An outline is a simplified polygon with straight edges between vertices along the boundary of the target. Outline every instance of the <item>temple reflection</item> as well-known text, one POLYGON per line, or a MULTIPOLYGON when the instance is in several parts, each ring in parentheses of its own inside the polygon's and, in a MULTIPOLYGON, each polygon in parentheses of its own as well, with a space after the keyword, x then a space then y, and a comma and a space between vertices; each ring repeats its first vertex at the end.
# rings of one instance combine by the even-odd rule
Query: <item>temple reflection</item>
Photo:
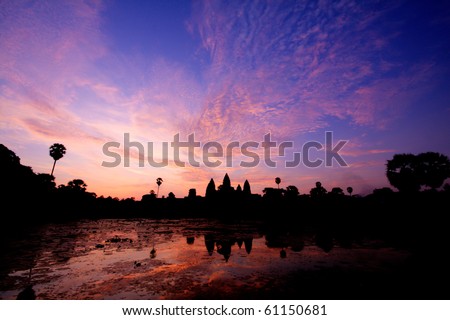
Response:
MULTIPOLYGON (((300 224, 289 224, 279 221, 268 224, 261 224, 238 221, 229 222, 197 220, 188 222, 171 220, 165 221, 143 220, 133 221, 107 220, 80 222, 77 233, 73 232, 73 225, 57 226, 51 225, 40 230, 32 240, 24 238, 16 252, 21 252, 21 261, 14 266, 18 271, 11 271, 13 260, 3 260, 8 277, 2 284, 11 289, 0 294, 1 299, 12 299, 91 298, 95 297, 116 298, 139 298, 135 290, 138 286, 145 298, 189 298, 212 288, 223 295, 223 287, 253 286, 254 280, 268 288, 284 276, 290 280, 292 270, 299 270, 297 274, 308 282, 307 276, 316 277, 319 273, 332 274, 341 270, 376 270, 385 269, 399 261, 404 261, 405 257, 401 251, 391 250, 378 242, 373 246, 355 238, 352 233, 342 235, 334 224, 318 225, 313 228, 305 228, 300 224), (121 291, 116 289, 126 281, 129 285, 120 287, 121 291), (154 281, 154 279, 167 279, 162 281, 154 281), (62 288, 55 292, 54 287, 62 288)), ((289 283, 287 279, 279 288, 288 287, 296 292, 299 283, 289 283)), ((341 278, 336 278, 339 284, 341 278)))
POLYGON ((223 236, 224 235, 206 234, 204 236, 205 245, 207 252, 211 257, 216 248, 217 253, 223 256, 227 263, 231 255, 233 246, 237 245, 238 249, 241 249, 243 243, 246 252, 248 255, 251 253, 253 244, 253 237, 240 238, 223 236))

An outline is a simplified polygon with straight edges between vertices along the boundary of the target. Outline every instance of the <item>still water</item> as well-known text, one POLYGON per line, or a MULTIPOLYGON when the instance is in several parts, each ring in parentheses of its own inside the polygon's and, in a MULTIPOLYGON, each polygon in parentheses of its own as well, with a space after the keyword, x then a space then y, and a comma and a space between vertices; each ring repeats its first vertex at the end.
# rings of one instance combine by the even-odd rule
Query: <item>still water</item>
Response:
POLYGON ((198 299, 245 298, 277 298, 279 293, 295 298, 295 293, 302 289, 302 282, 294 280, 301 275, 319 274, 320 279, 335 271, 370 274, 386 272, 401 265, 408 257, 408 253, 392 248, 376 241, 364 239, 350 245, 342 246, 331 238, 328 245, 320 245, 316 237, 290 231, 279 230, 267 232, 265 227, 255 222, 226 223, 207 220, 125 220, 113 219, 49 225, 35 229, 26 237, 11 240, 8 251, 2 255, 0 283, 0 299, 15 299, 21 290, 31 283, 38 299, 198 299))

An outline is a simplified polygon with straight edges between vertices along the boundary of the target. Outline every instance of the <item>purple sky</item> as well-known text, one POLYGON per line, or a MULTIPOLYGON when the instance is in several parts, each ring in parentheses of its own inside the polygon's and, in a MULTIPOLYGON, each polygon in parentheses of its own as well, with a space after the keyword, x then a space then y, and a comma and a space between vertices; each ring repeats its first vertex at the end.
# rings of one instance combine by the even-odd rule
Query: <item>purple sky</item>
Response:
POLYGON ((234 186, 249 178, 253 192, 260 193, 265 186, 275 186, 274 179, 278 175, 282 180, 281 186, 296 185, 305 194, 319 181, 327 188, 352 186, 355 193, 367 194, 377 187, 388 186, 384 164, 396 153, 435 151, 450 155, 450 3, 441 1, 272 1, 54 1, 0 1, 0 125, 1 141, 37 172, 49 173, 53 164, 47 149, 54 142, 64 143, 68 150, 66 156, 56 164, 55 174, 58 185, 79 177, 86 181, 89 190, 99 195, 138 198, 156 187, 156 177, 162 177, 161 196, 173 191, 177 197, 186 196, 189 188, 197 188, 198 194, 203 194, 210 177, 219 185, 223 176, 228 171, 234 186), (341 154, 350 166, 309 168, 302 165, 286 169, 281 161, 275 169, 262 164, 253 168, 238 167, 243 155, 237 155, 232 167, 176 167, 172 160, 166 168, 139 167, 136 154, 132 152, 131 167, 102 168, 102 162, 112 160, 102 153, 103 144, 112 141, 123 143, 124 132, 134 141, 155 143, 155 158, 161 157, 161 141, 171 142, 178 132, 184 141, 193 132, 199 142, 217 141, 225 145, 230 142, 262 141, 264 134, 270 132, 274 141, 293 141, 296 149, 287 151, 287 159, 307 141, 324 142, 325 131, 332 131, 335 139, 349 140, 341 154))

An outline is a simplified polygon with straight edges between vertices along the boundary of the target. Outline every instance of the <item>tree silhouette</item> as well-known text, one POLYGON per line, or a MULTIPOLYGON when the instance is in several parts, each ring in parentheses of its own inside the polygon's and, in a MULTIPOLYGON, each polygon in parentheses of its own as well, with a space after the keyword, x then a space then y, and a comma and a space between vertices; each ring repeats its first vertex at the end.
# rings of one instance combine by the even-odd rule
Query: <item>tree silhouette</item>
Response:
POLYGON ((28 188, 32 189, 35 188, 34 184, 36 177, 33 171, 30 167, 25 166, 20 163, 20 158, 12 151, 2 144, 0 144, 0 175, 2 179, 2 185, 3 185, 1 194, 9 194, 11 195, 20 193, 24 191, 24 188, 28 188))
POLYGON ((79 192, 85 192, 87 187, 86 183, 83 180, 79 179, 75 179, 73 180, 68 182, 67 186, 74 191, 79 192))
POLYGON ((425 186, 434 189, 439 188, 450 175, 450 161, 448 157, 438 153, 429 152, 416 155, 410 154, 398 154, 394 155, 393 159, 388 161, 386 165, 386 174, 390 184, 402 192, 416 192, 420 190, 421 186, 425 186))
POLYGON ((347 189, 346 189, 350 196, 351 196, 353 192, 353 188, 351 187, 347 187, 347 189))
POLYGON ((87 186, 86 184, 83 180, 79 179, 75 179, 68 182, 67 185, 62 185, 62 184, 58 186, 58 190, 60 191, 73 193, 78 194, 87 192, 86 191, 87 186))
POLYGON ((12 167, 19 166, 20 164, 20 158, 12 151, 2 144, 0 144, 0 158, 2 165, 2 167, 6 166, 8 170, 12 167))
POLYGON ((277 178, 276 176, 275 181, 278 186, 278 190, 279 189, 279 185, 281 182, 281 180, 278 176, 277 178))
POLYGON ((39 191, 42 192, 49 192, 54 190, 56 185, 55 186, 54 178, 52 175, 46 174, 37 174, 36 176, 37 184, 39 187, 39 191))
POLYGON ((292 199, 296 198, 299 194, 298 188, 295 186, 291 185, 286 187, 285 196, 288 198, 292 198, 292 199))
POLYGON ((274 200, 280 200, 282 197, 285 191, 284 189, 276 189, 271 187, 267 187, 262 190, 263 194, 263 198, 274 200))
POLYGON ((338 187, 334 187, 333 189, 332 187, 331 193, 337 195, 344 195, 344 190, 343 192, 342 188, 338 187))
POLYGON ((417 169, 417 165, 416 156, 412 154, 395 154, 392 160, 388 160, 386 166, 386 174, 390 184, 402 192, 415 192, 419 191, 420 187, 419 177, 417 169))
POLYGON ((156 182, 158 186, 156 197, 158 197, 159 193, 159 189, 161 184, 162 184, 163 180, 162 178, 158 178, 157 177, 156 182))
POLYGON ((54 159, 54 163, 52 168, 51 175, 53 176, 54 169, 55 167, 56 161, 62 158, 66 152, 66 149, 64 145, 63 144, 55 143, 54 144, 50 146, 49 151, 50 156, 54 159))
POLYGON ((316 198, 318 198, 324 196, 327 192, 327 190, 322 186, 321 182, 316 182, 316 187, 311 189, 310 192, 311 197, 316 198))
POLYGON ((416 156, 417 162, 417 168, 419 175, 420 184, 434 189, 441 187, 445 180, 450 177, 450 161, 448 157, 439 153, 431 152, 423 153, 416 156))

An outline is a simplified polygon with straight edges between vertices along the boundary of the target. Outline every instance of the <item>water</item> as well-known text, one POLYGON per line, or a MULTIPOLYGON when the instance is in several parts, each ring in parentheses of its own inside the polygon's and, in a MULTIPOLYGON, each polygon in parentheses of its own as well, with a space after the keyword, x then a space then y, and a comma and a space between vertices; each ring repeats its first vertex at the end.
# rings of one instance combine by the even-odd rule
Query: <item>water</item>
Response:
POLYGON ((354 287, 367 284, 366 279, 374 275, 386 274, 401 267, 409 256, 408 252, 391 248, 380 242, 364 239, 345 248, 333 239, 332 248, 325 246, 317 247, 317 237, 284 230, 267 232, 262 224, 252 222, 233 224, 204 220, 122 220, 115 219, 50 225, 34 229, 28 237, 12 239, 7 251, 3 250, 0 281, 0 299, 14 299, 28 284, 32 285, 38 299, 196 299, 296 297, 306 290, 316 290, 327 281, 345 287, 344 279, 354 287))

